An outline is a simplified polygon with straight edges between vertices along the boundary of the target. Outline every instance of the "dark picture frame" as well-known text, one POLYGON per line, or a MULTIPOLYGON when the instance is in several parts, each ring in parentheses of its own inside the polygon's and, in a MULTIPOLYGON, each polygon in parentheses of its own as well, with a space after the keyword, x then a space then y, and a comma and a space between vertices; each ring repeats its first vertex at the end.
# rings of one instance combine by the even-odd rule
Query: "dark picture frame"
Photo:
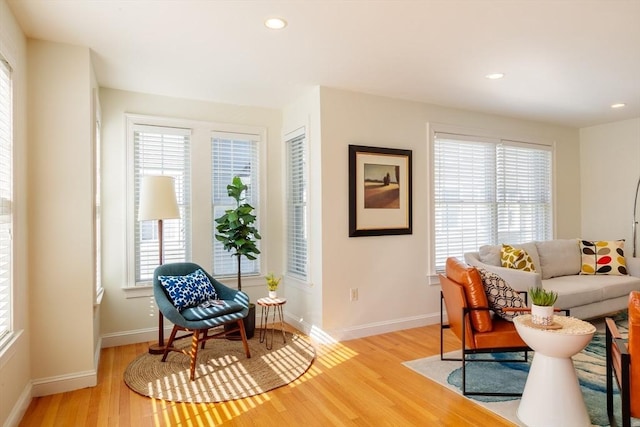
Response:
POLYGON ((349 237, 392 235, 412 234, 412 151, 408 150, 355 145, 349 145, 349 237))

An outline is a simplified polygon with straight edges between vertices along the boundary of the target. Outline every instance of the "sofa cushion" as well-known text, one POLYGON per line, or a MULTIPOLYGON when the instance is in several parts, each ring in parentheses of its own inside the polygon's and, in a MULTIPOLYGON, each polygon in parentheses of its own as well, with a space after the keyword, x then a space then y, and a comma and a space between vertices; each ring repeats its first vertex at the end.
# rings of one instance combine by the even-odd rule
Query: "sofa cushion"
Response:
POLYGON ((499 275, 481 268, 478 269, 482 279, 489 306, 497 315, 506 320, 511 321, 517 314, 513 312, 504 311, 505 309, 512 308, 525 308, 526 304, 521 295, 502 279, 499 275))
MULTIPOLYGON (((479 308, 483 307, 488 308, 488 302, 479 272, 475 267, 471 267, 454 257, 449 257, 446 262, 446 276, 451 280, 463 286, 468 307, 473 308, 479 308)), ((474 329, 479 332, 487 332, 492 330, 492 321, 490 313, 488 310, 471 311, 471 319, 474 329)))
POLYGON ((496 266, 501 266, 501 256, 500 258, 501 246, 499 245, 484 245, 480 247, 478 252, 480 261, 485 264, 496 266))
POLYGON ((610 241, 595 241, 581 240, 580 244, 581 260, 582 262, 580 274, 587 275, 598 274, 623 275, 627 274, 626 264, 624 256, 624 240, 610 241))
POLYGON ((543 280, 554 277, 570 275, 576 275, 580 273, 581 265, 580 247, 577 239, 556 239, 554 240, 535 242, 540 260, 538 272, 540 272, 543 280))
POLYGON ((530 272, 535 272, 535 267, 529 254, 523 249, 518 249, 509 245, 503 244, 501 250, 501 267, 510 268, 530 272))
POLYGON ((629 295, 632 290, 636 290, 640 288, 640 278, 632 276, 602 275, 571 275, 569 276, 562 276, 542 281, 542 286, 546 289, 554 291, 558 293, 558 297, 555 306, 561 308, 572 308, 594 303, 599 303, 603 301, 629 295))

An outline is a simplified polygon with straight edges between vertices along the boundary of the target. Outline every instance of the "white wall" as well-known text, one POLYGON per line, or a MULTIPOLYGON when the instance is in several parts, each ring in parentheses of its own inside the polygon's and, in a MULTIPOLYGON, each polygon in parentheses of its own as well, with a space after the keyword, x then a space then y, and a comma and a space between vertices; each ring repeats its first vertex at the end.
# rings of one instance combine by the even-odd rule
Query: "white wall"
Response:
MULTIPOLYGON (((305 93, 297 100, 283 110, 283 136, 304 126, 306 134, 308 177, 308 236, 309 253, 308 280, 305 284, 291 277, 284 277, 284 293, 287 298, 286 310, 287 321, 308 333, 314 325, 320 327, 322 323, 323 292, 322 285, 322 250, 323 236, 322 205, 322 164, 323 166, 320 106, 320 87, 314 87, 305 93)), ((286 174, 282 174, 282 187, 286 188, 286 174)), ((283 155, 287 151, 283 148, 283 155)))
POLYGON ((580 175, 578 130, 574 129, 465 111, 326 88, 320 91, 321 107, 322 183, 322 328, 336 338, 349 338, 425 324, 439 321, 439 286, 428 285, 427 260, 429 256, 428 221, 429 202, 427 198, 428 168, 427 122, 433 122, 496 131, 509 136, 517 135, 556 142, 556 174, 557 216, 556 233, 558 237, 577 237, 580 232, 580 175), (413 153, 413 235, 348 238, 348 144, 410 149, 413 153), (349 288, 359 288, 359 301, 349 302, 349 288))
MULTIPOLYGON (((283 271, 282 248, 282 211, 283 203, 281 175, 281 135, 282 119, 280 110, 220 104, 150 95, 103 88, 100 92, 102 112, 102 196, 103 208, 102 267, 105 292, 102 306, 101 322, 104 346, 109 346, 157 339, 157 323, 156 312, 152 303, 152 291, 149 287, 133 298, 122 289, 127 286, 126 255, 126 133, 125 113, 239 125, 256 126, 267 128, 267 173, 270 177, 266 191, 262 196, 266 204, 261 220, 261 226, 264 272, 272 271, 277 274, 283 271)), ((243 278, 243 290, 254 300, 265 295, 267 291, 264 278, 243 278)), ((193 259, 206 269, 211 270, 208 259, 193 259)), ((202 182, 211 178, 195 176, 191 179, 202 182)), ((236 279, 222 281, 235 287, 236 279)), ((209 143, 208 135, 204 135, 204 143, 209 143)), ((165 328, 170 328, 169 323, 165 321, 165 328)))
MULTIPOLYGON (((582 237, 592 240, 605 240, 626 239, 626 253, 630 255, 633 247, 632 234, 633 208, 636 185, 640 176, 640 118, 606 124, 580 129, 582 237)), ((637 215, 640 219, 640 207, 637 215)))
POLYGON ((97 372, 95 364, 94 309, 93 209, 92 114, 92 69, 89 49, 44 41, 28 40, 29 81, 29 181, 28 192, 30 196, 29 225, 29 260, 35 268, 30 268, 29 291, 32 296, 29 307, 31 329, 37 332, 31 335, 31 367, 35 395, 47 394, 96 384, 97 372))
POLYGON ((20 332, 16 341, 0 352, 0 425, 17 425, 31 398, 31 366, 29 343, 31 329, 29 325, 29 290, 28 286, 29 266, 27 251, 28 232, 27 219, 28 203, 27 192, 27 120, 27 43, 25 37, 4 0, 0 0, 0 52, 10 64, 13 70, 12 75, 15 107, 14 112, 14 161, 13 165, 14 177, 13 212, 14 218, 13 239, 14 245, 13 296, 13 330, 20 332))

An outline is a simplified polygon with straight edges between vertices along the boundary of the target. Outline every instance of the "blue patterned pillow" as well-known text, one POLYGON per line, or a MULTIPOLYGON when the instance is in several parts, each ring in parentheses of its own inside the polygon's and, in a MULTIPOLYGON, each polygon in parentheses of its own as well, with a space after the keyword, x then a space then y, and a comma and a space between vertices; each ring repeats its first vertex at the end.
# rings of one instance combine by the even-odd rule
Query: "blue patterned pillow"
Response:
POLYGON ((180 311, 186 308, 196 306, 205 301, 211 299, 218 299, 215 289, 206 275, 200 268, 189 275, 183 276, 159 276, 158 278, 161 284, 166 290, 169 297, 178 310, 180 311))

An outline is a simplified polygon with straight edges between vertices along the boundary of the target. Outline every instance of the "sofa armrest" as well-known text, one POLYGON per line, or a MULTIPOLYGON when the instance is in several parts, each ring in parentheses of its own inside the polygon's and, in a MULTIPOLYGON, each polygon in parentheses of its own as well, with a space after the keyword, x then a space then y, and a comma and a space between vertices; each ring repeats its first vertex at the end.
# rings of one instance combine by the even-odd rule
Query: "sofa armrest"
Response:
POLYGON ((640 258, 636 257, 625 257, 625 260, 627 267, 628 272, 631 276, 640 277, 640 258))
POLYGON ((529 272, 482 263, 475 251, 470 253, 465 253, 465 260, 468 264, 479 268, 483 268, 498 275, 513 288, 518 291, 526 291, 531 288, 538 288, 542 287, 541 277, 539 273, 529 272))
POLYGON ((539 273, 531 272, 527 272, 519 270, 485 264, 477 267, 481 267, 498 275, 516 291, 527 291, 531 288, 541 288, 542 286, 541 277, 539 273))

